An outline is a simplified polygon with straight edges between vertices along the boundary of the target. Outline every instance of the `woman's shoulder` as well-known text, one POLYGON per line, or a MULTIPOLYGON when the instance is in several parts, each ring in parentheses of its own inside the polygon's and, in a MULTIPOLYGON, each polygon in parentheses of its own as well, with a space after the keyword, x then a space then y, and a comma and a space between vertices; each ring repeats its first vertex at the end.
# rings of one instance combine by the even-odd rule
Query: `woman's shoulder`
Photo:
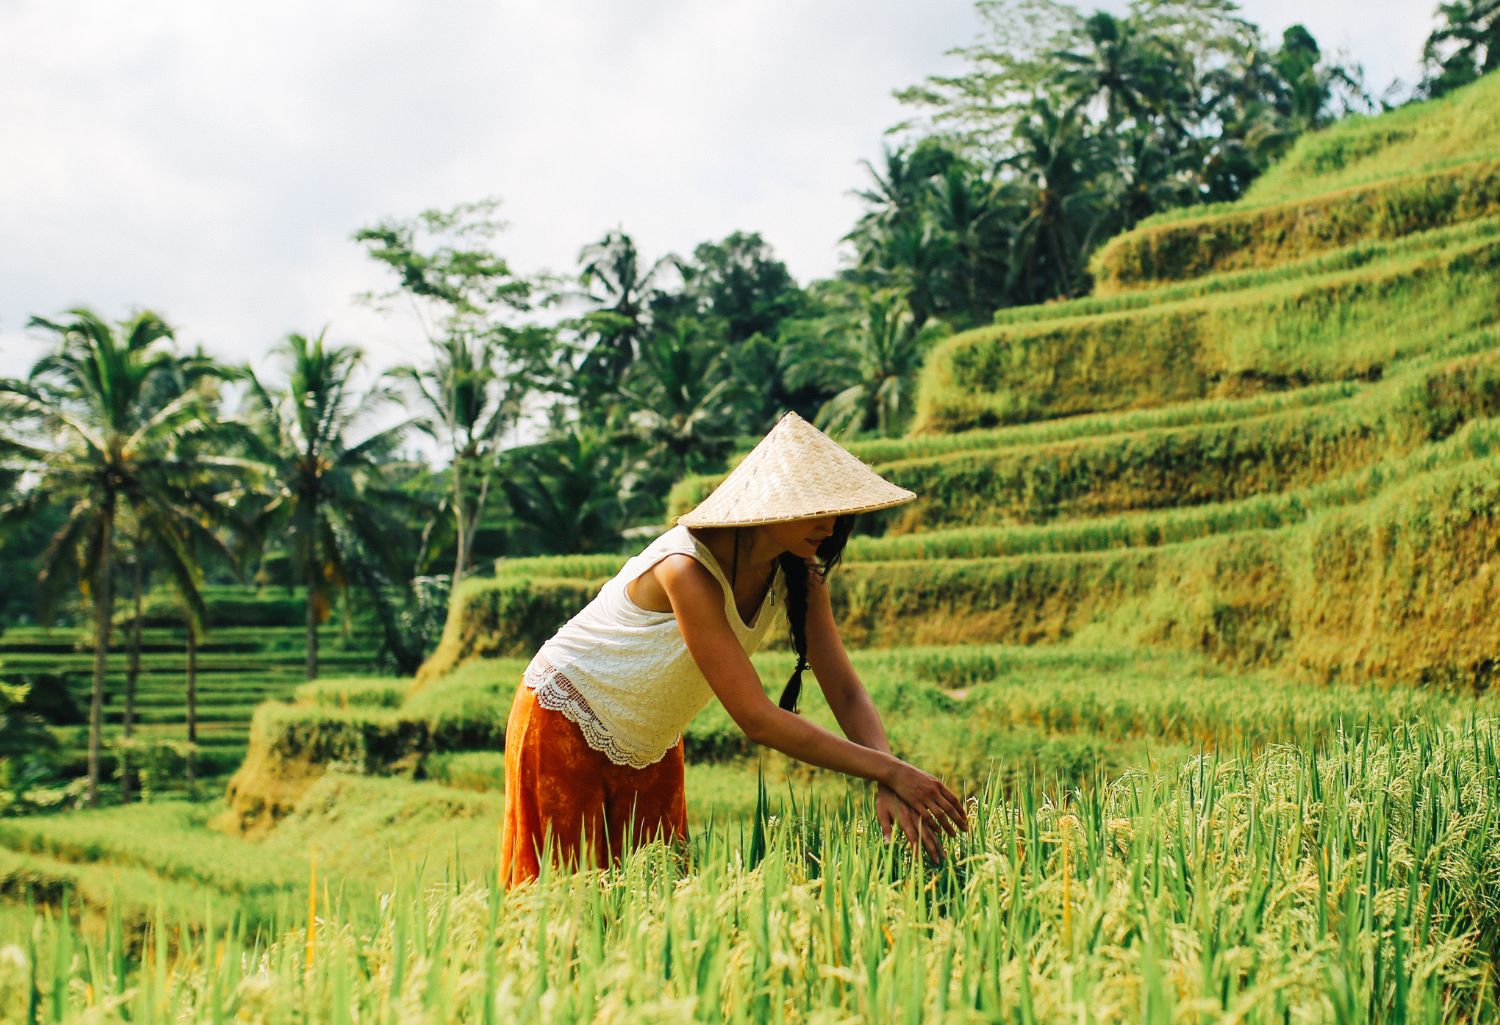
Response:
POLYGON ((694 552, 701 547, 701 542, 693 536, 686 526, 676 525, 669 528, 650 541, 638 554, 637 558, 653 555, 663 555, 678 552, 694 552))

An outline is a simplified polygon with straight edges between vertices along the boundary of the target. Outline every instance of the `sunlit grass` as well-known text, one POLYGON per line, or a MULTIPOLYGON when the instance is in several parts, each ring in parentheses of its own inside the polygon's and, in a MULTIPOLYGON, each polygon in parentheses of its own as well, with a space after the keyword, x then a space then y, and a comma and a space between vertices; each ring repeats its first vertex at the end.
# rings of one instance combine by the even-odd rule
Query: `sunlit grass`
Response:
POLYGON ((658 845, 648 846, 611 873, 553 874, 513 894, 492 887, 492 866, 429 859, 425 870, 397 869, 380 897, 349 898, 318 862, 315 932, 308 930, 308 902, 287 904, 272 928, 252 936, 226 907, 208 928, 163 915, 136 935, 112 920, 89 936, 58 915, 0 918, 0 1000, 41 1022, 86 1021, 110 1008, 134 1021, 805 1021, 1168 1020, 1185 1013, 1252 1021, 1470 1021, 1494 1012, 1488 941, 1500 923, 1500 858, 1484 811, 1500 804, 1496 721, 1466 717, 1285 740, 1257 752, 1233 749, 1071 785, 1034 776, 1003 792, 981 788, 971 797, 972 832, 949 845, 948 862, 932 867, 879 840, 866 800, 853 795, 796 801, 768 786, 764 812, 745 824, 697 831, 687 865, 658 845))

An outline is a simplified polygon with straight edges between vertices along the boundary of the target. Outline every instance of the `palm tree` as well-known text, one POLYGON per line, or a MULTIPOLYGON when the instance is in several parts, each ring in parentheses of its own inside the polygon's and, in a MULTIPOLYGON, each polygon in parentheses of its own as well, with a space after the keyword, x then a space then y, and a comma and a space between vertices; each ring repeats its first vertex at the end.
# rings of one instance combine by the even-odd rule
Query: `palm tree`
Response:
POLYGON ((627 420, 630 437, 641 449, 633 490, 652 496, 664 493, 657 485, 674 483, 680 476, 720 461, 735 438, 735 411, 744 395, 742 385, 732 371, 725 348, 702 336, 698 323, 682 317, 668 330, 655 332, 643 343, 640 360, 633 366, 619 389, 630 410, 627 420))
MULTIPOLYGON (((218 421, 211 391, 215 382, 238 375, 210 358, 201 349, 192 355, 176 358, 169 371, 152 377, 150 393, 141 397, 146 408, 153 408, 193 388, 199 388, 205 421, 213 425, 211 436, 186 432, 167 444, 194 450, 173 452, 173 460, 183 469, 176 486, 194 492, 193 514, 203 527, 225 526, 227 513, 216 495, 224 483, 222 466, 213 448, 227 446, 235 426, 218 421)), ((160 549, 172 545, 172 539, 155 536, 149 523, 126 513, 120 533, 129 537, 128 554, 132 607, 126 645, 127 665, 121 735, 127 743, 134 735, 143 630, 143 600, 153 561, 160 549)), ((196 632, 202 627, 196 609, 202 606, 182 591, 181 581, 172 581, 183 601, 190 664, 195 661, 196 632)), ((189 548, 192 595, 196 595, 201 579, 203 538, 184 538, 189 548)), ((130 803, 134 778, 129 768, 129 743, 120 748, 119 771, 122 803, 130 803)), ((207 533, 207 544, 217 555, 233 561, 226 546, 212 533, 207 533)), ((193 710, 190 706, 188 719, 192 733, 193 710)))
POLYGON ((586 297, 598 307, 583 318, 583 325, 596 339, 578 370, 587 378, 597 378, 610 387, 614 386, 637 355, 640 342, 649 328, 649 301, 652 288, 666 268, 676 264, 676 257, 668 254, 647 265, 629 234, 615 228, 598 241, 585 247, 581 253, 579 282, 586 290, 586 297))
POLYGON ((1071 101, 1064 114, 1076 114, 1096 99, 1102 101, 1108 126, 1119 126, 1127 117, 1139 124, 1158 116, 1184 133, 1180 111, 1192 102, 1180 64, 1165 41, 1140 31, 1134 19, 1117 17, 1099 10, 1083 22, 1078 49, 1054 51, 1050 56, 1059 66, 1054 82, 1071 101))
POLYGON ((956 154, 938 139, 926 139, 910 148, 885 148, 882 168, 878 169, 868 160, 860 161, 873 181, 870 187, 854 190, 856 195, 868 208, 844 240, 854 242, 861 255, 880 244, 880 240, 898 224, 921 221, 934 179, 943 175, 957 158, 956 154))
POLYGON ((622 501, 615 439, 602 429, 579 424, 542 443, 514 448, 503 453, 500 481, 514 517, 531 530, 542 551, 585 553, 615 551, 627 509, 622 501))
MULTIPOLYGON (((413 390, 427 414, 417 421, 417 427, 446 447, 450 458, 448 495, 440 512, 453 517, 456 552, 451 586, 457 587, 471 564, 474 541, 490 498, 497 455, 506 430, 519 422, 522 402, 531 386, 528 368, 535 360, 534 356, 522 360, 509 374, 501 371, 508 352, 498 336, 492 335, 474 338, 455 332, 432 343, 433 361, 430 367, 401 366, 390 373, 413 390)), ((435 518, 424 533, 423 548, 430 543, 435 518)))
POLYGON ((1451 0, 1440 5, 1436 14, 1444 21, 1429 37, 1424 45, 1423 62, 1428 73, 1420 89, 1428 97, 1440 96, 1500 67, 1500 0, 1451 0))
POLYGON ((62 502, 68 515, 43 554, 40 581, 44 603, 55 596, 75 565, 80 585, 93 603, 95 627, 88 763, 88 804, 97 805, 105 669, 112 624, 117 527, 122 514, 158 540, 157 555, 165 571, 176 582, 196 612, 202 613, 192 543, 208 533, 201 518, 203 505, 214 499, 187 485, 201 468, 183 462, 177 442, 183 437, 211 433, 215 428, 200 388, 176 389, 163 382, 178 365, 165 345, 173 332, 158 315, 144 311, 116 328, 87 308, 76 308, 63 323, 33 317, 31 325, 54 333, 59 347, 36 363, 26 381, 0 381, 0 402, 10 419, 34 426, 37 441, 8 440, 36 480, 28 493, 13 500, 0 515, 9 520, 27 515, 46 502, 62 502))
POLYGON ((855 434, 871 428, 888 437, 905 424, 914 400, 916 374, 932 342, 949 330, 940 322, 917 323, 904 296, 895 290, 883 290, 864 296, 857 318, 840 326, 834 324, 818 343, 803 342, 787 352, 786 372, 789 384, 795 387, 814 378, 838 391, 823 403, 814 419, 815 425, 829 432, 855 434))
POLYGON ((1023 303, 1075 294, 1081 284, 1083 261, 1100 221, 1097 208, 1099 198, 1098 173, 1105 160, 1100 139, 1088 134, 1075 113, 1058 113, 1044 97, 1034 103, 1030 114, 1016 129, 1017 154, 1005 162, 1014 169, 1028 196, 1028 213, 1015 232, 1011 257, 1010 290, 1023 303))
POLYGON ((933 196, 932 217, 934 226, 945 240, 943 248, 950 255, 942 274, 934 307, 934 314, 964 326, 978 325, 990 319, 996 309, 1008 303, 1004 292, 1005 258, 1017 209, 1012 190, 996 175, 988 175, 968 161, 955 161, 937 183, 933 196))
MULTIPOLYGON (((255 437, 250 450, 269 478, 252 518, 258 537, 287 536, 294 566, 301 572, 306 594, 306 677, 318 677, 318 624, 328 616, 331 594, 364 576, 369 566, 382 566, 395 575, 407 539, 395 515, 412 510, 415 502, 388 478, 389 465, 409 425, 406 421, 370 434, 357 442, 351 437, 359 420, 395 397, 380 388, 362 396, 354 392, 352 380, 362 363, 362 351, 352 346, 328 346, 322 333, 312 338, 293 332, 275 350, 289 363, 286 388, 273 392, 248 371, 250 418, 255 437)), ((381 604, 385 597, 377 591, 370 598, 381 604)))

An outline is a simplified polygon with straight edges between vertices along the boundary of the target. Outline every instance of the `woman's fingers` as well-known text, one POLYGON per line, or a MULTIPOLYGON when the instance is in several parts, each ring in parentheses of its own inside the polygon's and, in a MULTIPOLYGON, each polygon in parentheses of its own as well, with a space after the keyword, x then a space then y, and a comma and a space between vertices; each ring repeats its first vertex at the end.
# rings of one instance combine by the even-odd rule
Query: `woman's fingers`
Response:
POLYGON ((920 845, 934 861, 942 861, 943 853, 938 831, 924 821, 923 816, 909 806, 904 806, 902 810, 903 816, 903 826, 912 844, 913 854, 917 853, 920 845))
POLYGON ((928 808, 926 815, 928 821, 932 823, 935 829, 950 836, 956 836, 960 831, 957 825, 953 820, 951 811, 936 804, 928 808))
POLYGON ((968 829, 967 813, 962 800, 951 789, 940 783, 941 789, 948 806, 955 813, 955 820, 964 830, 968 829))
POLYGON ((961 804, 952 798, 951 792, 938 781, 933 779, 934 789, 927 795, 922 807, 924 817, 930 818, 939 829, 951 836, 955 836, 961 831, 967 829, 967 817, 961 804))
POLYGON ((918 853, 921 845, 921 833, 920 824, 917 814, 903 801, 898 810, 898 816, 902 830, 906 837, 914 855, 918 853))
POLYGON ((967 815, 962 803, 944 786, 941 801, 944 813, 954 828, 954 834, 960 831, 966 831, 968 827, 967 815))

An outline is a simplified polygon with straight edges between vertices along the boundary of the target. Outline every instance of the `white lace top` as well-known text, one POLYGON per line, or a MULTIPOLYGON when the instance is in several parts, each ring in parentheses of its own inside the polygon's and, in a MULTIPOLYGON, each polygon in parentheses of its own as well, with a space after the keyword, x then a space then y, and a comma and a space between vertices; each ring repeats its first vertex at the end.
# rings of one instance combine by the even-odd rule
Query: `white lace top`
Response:
POLYGON ((526 669, 523 679, 542 707, 560 712, 579 727, 589 745, 619 764, 643 768, 659 760, 678 741, 685 726, 712 699, 712 691, 688 649, 673 613, 644 610, 627 595, 625 587, 669 554, 684 553, 694 557, 714 575, 724 592, 726 618, 747 654, 756 651, 775 618, 771 607, 785 602, 784 582, 778 564, 766 597, 748 625, 740 619, 728 578, 710 550, 684 526, 676 526, 659 536, 606 583, 592 601, 545 642, 526 669))

